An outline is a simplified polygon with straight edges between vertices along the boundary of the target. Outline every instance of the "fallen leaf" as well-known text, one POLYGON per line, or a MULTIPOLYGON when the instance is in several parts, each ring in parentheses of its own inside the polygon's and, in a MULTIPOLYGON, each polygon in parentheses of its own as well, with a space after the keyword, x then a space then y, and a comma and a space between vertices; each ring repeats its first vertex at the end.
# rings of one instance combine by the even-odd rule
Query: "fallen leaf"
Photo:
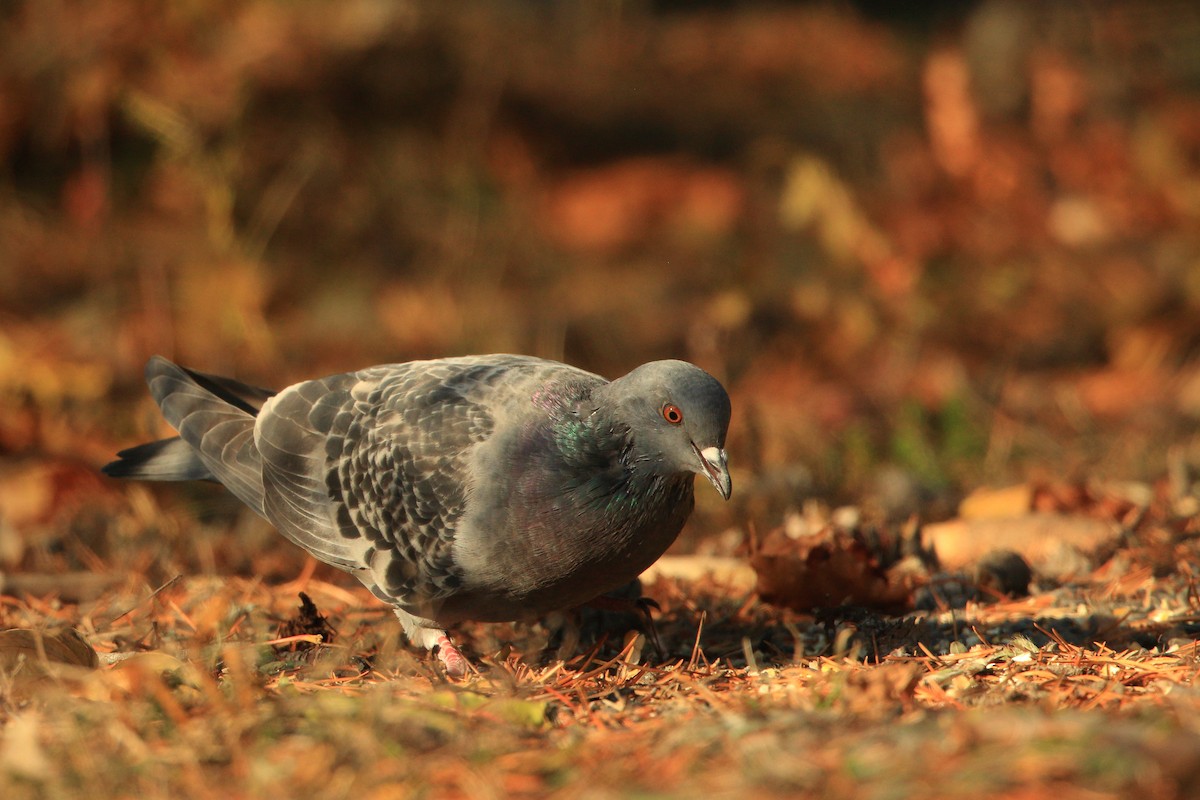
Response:
POLYGON ((912 581, 910 577, 885 570, 863 541, 852 533, 829 529, 794 539, 782 534, 768 536, 752 556, 750 562, 757 575, 757 593, 766 602, 804 612, 817 608, 853 605, 892 611, 907 609, 911 604, 912 581))
POLYGON ((15 665, 23 659, 35 659, 42 662, 55 662, 75 665, 88 668, 96 668, 99 663, 98 655, 78 631, 68 628, 53 634, 31 629, 10 629, 0 632, 0 667, 8 668, 15 665))
POLYGON ((12 679, 16 685, 26 688, 40 683, 50 677, 68 677, 75 670, 92 670, 98 668, 99 660, 97 653, 86 641, 81 634, 73 629, 65 629, 56 633, 30 629, 10 629, 0 632, 0 673, 12 679))

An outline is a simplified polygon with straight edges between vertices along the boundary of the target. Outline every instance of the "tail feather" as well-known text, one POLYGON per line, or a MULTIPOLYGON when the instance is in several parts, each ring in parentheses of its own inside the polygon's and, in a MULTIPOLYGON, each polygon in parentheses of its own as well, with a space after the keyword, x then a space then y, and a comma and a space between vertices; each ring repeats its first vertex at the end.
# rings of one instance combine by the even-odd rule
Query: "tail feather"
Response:
POLYGON ((146 444, 119 453, 120 459, 104 468, 109 475, 163 480, 184 480, 197 476, 216 480, 225 485, 233 494, 260 514, 264 514, 264 494, 261 471, 261 458, 254 444, 254 428, 258 407, 273 393, 234 381, 188 370, 156 355, 147 364, 145 372, 150 391, 167 421, 179 431, 180 437, 146 444))
POLYGON ((122 450, 117 453, 118 459, 102 467, 102 471, 111 477, 161 481, 216 480, 195 450, 179 436, 147 443, 122 450))
POLYGON ((275 390, 267 389, 246 384, 231 378, 209 374, 172 364, 187 375, 202 388, 224 401, 256 417, 265 402, 276 394, 275 390))

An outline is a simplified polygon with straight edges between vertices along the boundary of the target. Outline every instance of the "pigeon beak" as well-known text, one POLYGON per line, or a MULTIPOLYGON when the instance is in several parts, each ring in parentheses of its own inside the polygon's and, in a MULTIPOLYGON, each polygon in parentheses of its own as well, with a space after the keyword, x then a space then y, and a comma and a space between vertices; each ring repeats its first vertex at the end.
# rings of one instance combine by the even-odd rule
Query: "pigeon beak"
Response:
POLYGON ((731 480, 727 466, 727 456, 723 449, 715 447, 709 447, 702 450, 693 443, 693 448, 700 461, 706 476, 725 500, 730 498, 732 489, 731 480))

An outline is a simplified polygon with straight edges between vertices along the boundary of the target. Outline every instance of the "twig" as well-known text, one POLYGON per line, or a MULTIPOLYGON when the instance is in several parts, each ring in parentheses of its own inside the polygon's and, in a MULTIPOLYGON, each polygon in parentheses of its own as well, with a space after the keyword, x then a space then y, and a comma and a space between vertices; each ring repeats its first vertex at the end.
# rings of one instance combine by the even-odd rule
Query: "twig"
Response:
POLYGON ((152 592, 147 597, 114 618, 105 627, 110 627, 118 621, 155 598, 160 593, 177 582, 182 578, 182 574, 177 574, 152 592))

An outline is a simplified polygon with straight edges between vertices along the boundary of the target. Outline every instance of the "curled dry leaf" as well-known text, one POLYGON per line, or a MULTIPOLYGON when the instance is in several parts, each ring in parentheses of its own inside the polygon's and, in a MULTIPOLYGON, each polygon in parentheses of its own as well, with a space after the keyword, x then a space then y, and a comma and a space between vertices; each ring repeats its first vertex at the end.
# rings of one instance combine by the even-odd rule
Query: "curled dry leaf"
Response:
POLYGON ((884 569, 859 535, 846 531, 827 529, 815 534, 793 539, 781 533, 768 536, 749 560, 757 575, 757 593, 767 602, 803 612, 842 605, 862 606, 887 611, 902 611, 911 607, 913 578, 898 571, 884 569))
POLYGON ((30 629, 11 629, 0 632, 0 672, 18 681, 37 681, 52 675, 62 676, 73 668, 92 670, 99 666, 98 654, 75 629, 65 629, 55 633, 30 629))
POLYGON ((10 667, 23 658, 43 662, 57 662, 89 668, 97 668, 99 661, 97 653, 77 630, 67 629, 54 633, 30 629, 11 629, 0 632, 0 666, 10 667))

